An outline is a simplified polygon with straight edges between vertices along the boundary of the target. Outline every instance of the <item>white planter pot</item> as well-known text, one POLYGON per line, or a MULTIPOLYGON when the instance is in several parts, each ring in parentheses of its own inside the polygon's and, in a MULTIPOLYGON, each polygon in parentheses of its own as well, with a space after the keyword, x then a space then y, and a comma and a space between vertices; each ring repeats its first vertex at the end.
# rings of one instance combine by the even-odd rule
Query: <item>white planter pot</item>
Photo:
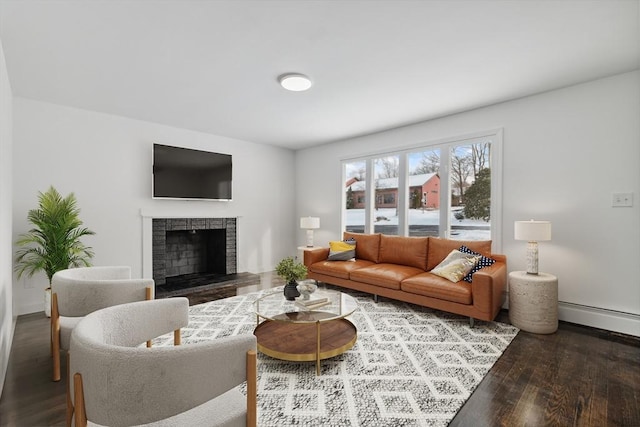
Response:
POLYGON ((47 317, 51 317, 51 288, 49 287, 45 289, 44 300, 44 310, 45 314, 47 317))

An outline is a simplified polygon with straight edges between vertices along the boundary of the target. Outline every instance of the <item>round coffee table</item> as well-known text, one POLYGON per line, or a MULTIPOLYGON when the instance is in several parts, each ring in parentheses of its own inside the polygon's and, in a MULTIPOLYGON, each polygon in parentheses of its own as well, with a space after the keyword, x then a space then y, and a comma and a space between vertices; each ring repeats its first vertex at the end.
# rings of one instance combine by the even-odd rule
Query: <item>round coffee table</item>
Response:
POLYGON ((320 375, 320 361, 343 353, 353 347, 357 339, 357 328, 346 318, 357 309, 357 301, 348 294, 333 290, 319 289, 307 300, 303 300, 301 296, 294 301, 287 301, 281 291, 265 295, 254 302, 254 310, 257 316, 257 325, 254 331, 257 341, 257 350, 269 356, 286 361, 316 361, 316 374, 320 375), (308 307, 302 304, 306 301, 310 301, 308 307))

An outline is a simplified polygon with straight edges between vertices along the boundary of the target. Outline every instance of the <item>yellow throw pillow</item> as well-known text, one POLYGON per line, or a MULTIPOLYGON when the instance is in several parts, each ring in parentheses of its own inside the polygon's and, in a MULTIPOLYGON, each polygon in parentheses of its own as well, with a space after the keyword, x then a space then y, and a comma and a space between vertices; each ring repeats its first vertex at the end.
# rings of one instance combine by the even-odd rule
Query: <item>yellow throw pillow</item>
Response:
POLYGON ((478 256, 464 253, 456 249, 450 252, 445 259, 432 270, 431 273, 447 279, 453 282, 458 282, 463 278, 473 269, 482 256, 478 256))
POLYGON ((356 244, 355 240, 351 239, 350 240, 340 241, 329 241, 330 251, 328 260, 335 261, 346 261, 355 258, 355 252, 356 244))

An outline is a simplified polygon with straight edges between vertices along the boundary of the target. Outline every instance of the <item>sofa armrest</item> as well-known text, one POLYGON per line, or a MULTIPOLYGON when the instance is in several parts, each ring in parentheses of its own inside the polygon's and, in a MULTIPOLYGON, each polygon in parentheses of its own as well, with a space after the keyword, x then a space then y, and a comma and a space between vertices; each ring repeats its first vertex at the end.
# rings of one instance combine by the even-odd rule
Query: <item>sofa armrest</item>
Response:
POLYGON ((507 279, 507 272, 506 257, 502 256, 491 256, 497 261, 491 266, 482 269, 473 274, 472 289, 473 301, 473 305, 481 311, 495 315, 503 303, 503 297, 507 279))
POLYGON ((316 248, 318 249, 306 250, 303 251, 304 255, 304 261, 303 259, 304 264, 307 268, 311 265, 317 262, 328 259, 329 253, 329 248, 316 248))

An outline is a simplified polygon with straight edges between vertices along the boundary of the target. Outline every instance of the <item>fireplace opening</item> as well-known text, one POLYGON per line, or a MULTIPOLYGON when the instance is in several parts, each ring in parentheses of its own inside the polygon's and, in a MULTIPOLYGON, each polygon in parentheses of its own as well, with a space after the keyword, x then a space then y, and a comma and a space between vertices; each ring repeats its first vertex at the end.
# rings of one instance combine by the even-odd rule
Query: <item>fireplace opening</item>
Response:
POLYGON ((165 261, 166 279, 182 276, 191 276, 201 274, 226 274, 226 234, 224 229, 217 229, 213 230, 196 230, 166 231, 166 246, 165 261))

